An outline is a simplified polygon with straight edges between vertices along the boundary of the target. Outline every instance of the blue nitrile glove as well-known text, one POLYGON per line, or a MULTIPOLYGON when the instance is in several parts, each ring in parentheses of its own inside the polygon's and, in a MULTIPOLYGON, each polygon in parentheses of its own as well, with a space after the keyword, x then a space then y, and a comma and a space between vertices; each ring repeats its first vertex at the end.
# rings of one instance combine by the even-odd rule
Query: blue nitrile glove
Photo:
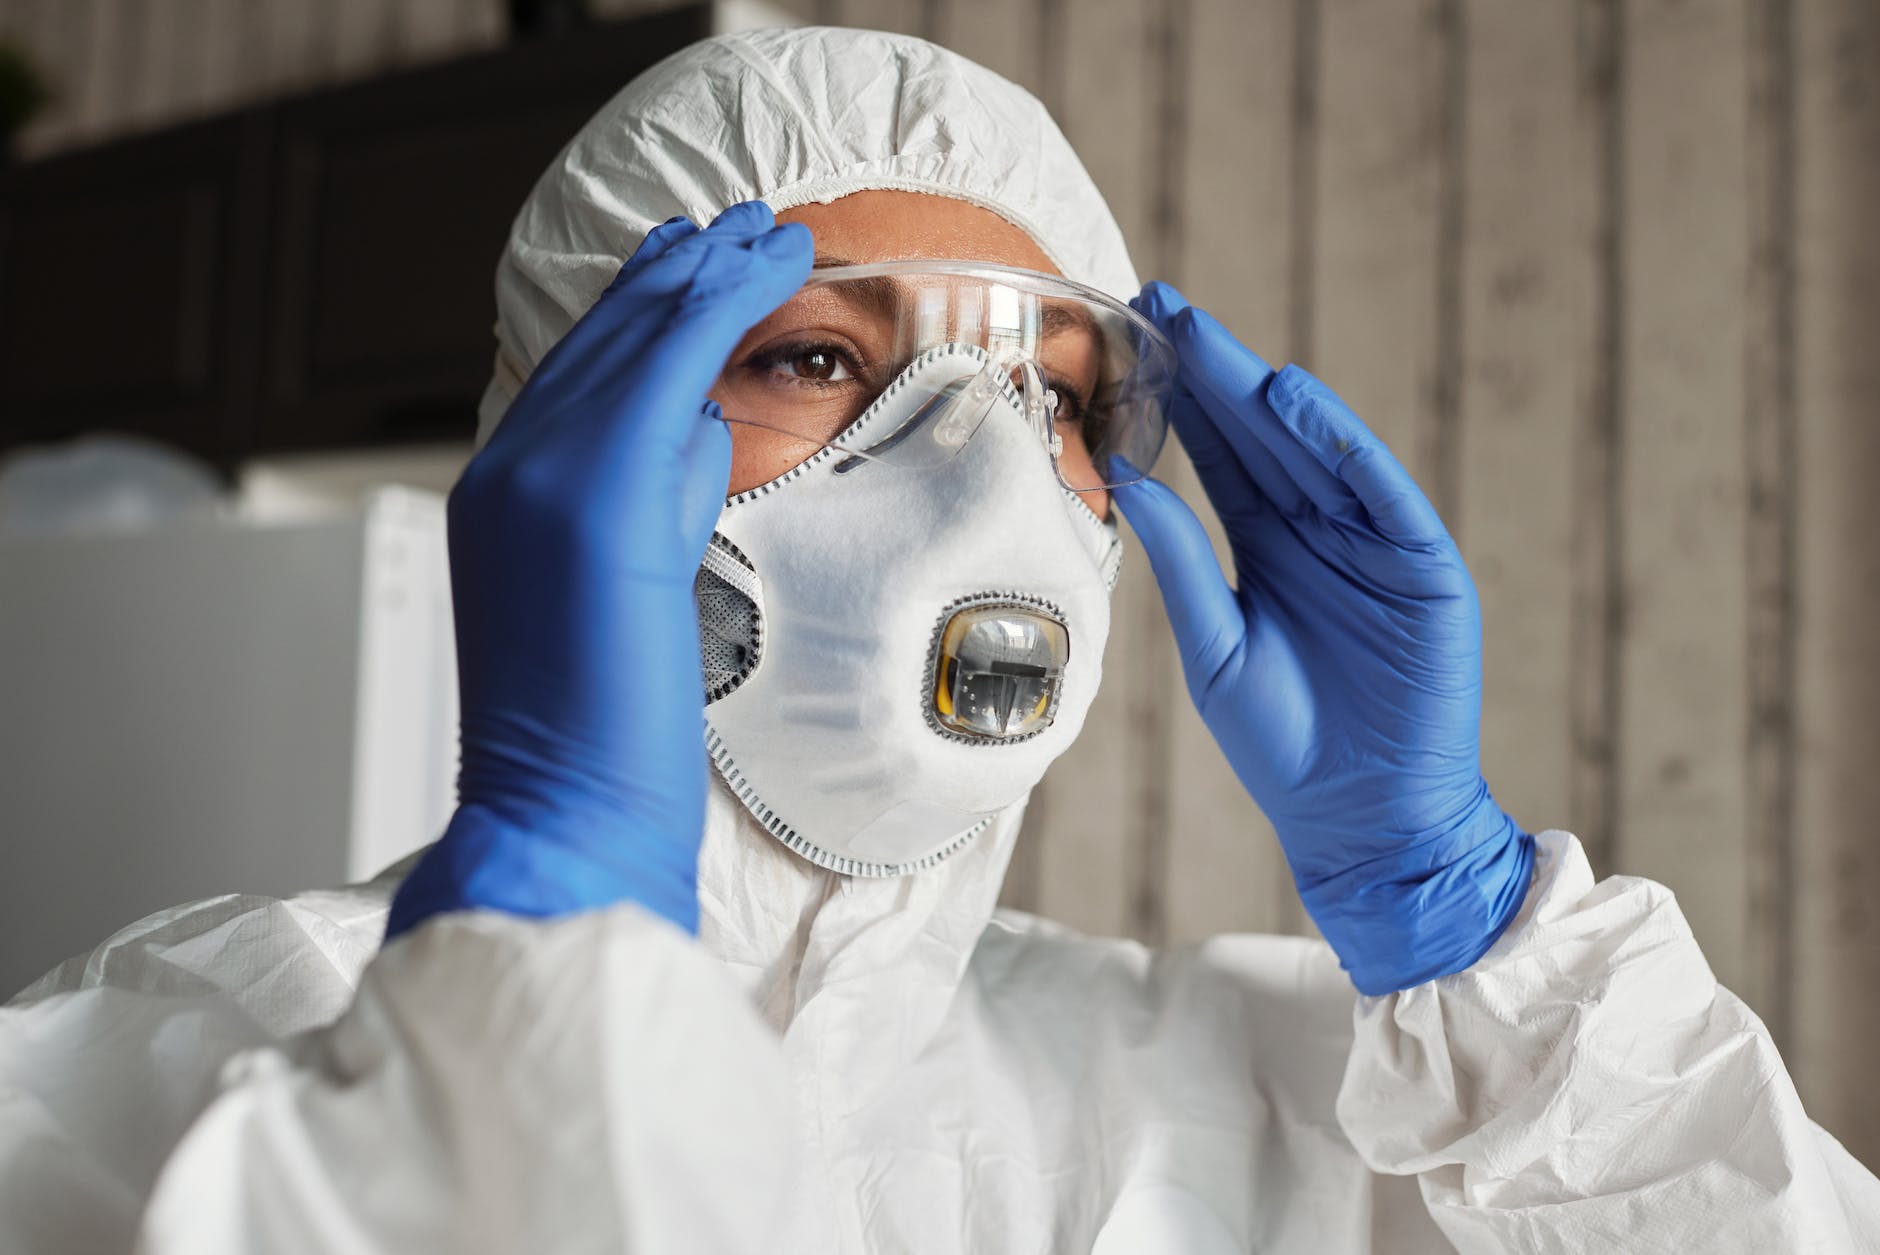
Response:
POLYGON ((703 232, 680 218, 655 229, 583 318, 537 367, 486 447, 475 456, 449 498, 449 536, 462 714, 459 806, 443 838, 421 859, 392 902, 388 940, 441 912, 483 908, 549 918, 632 899, 692 932, 697 926, 696 872, 704 815, 703 686, 693 588, 698 566, 723 504, 730 467, 730 436, 705 397, 742 335, 796 292, 811 270, 811 233, 800 225, 778 227, 762 203, 731 208, 703 232))
POLYGON ((1134 304, 1173 340, 1181 359, 1173 424, 1230 539, 1237 587, 1225 582, 1203 526, 1173 491, 1151 480, 1116 490, 1116 498, 1149 555, 1175 633, 1191 698, 1243 784, 1274 825, 1308 911, 1363 994, 1389 993, 1468 968, 1488 949, 1522 906, 1531 878, 1534 842, 1494 802, 1480 774, 1481 647, 1478 599, 1464 563, 1433 508, 1392 454, 1326 386, 1296 366, 1275 371, 1167 285, 1151 283, 1134 304))

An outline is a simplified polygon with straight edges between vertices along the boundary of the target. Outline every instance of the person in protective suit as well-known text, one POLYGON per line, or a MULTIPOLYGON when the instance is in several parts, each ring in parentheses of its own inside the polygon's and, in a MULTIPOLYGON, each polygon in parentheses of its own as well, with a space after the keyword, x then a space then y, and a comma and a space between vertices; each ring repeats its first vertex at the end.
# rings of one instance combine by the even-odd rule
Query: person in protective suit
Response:
POLYGON ((707 40, 648 71, 594 117, 546 172, 518 216, 498 270, 500 359, 483 405, 483 444, 450 499, 450 543, 463 710, 460 807, 438 843, 368 885, 277 900, 225 896, 152 916, 52 972, 0 1011, 0 1247, 10 1252, 809 1251, 1563 1252, 1880 1250, 1880 1184, 1805 1114, 1765 1027, 1711 973, 1668 889, 1634 877, 1597 880, 1571 834, 1526 832, 1499 808, 1479 773, 1480 631, 1473 585, 1437 515, 1390 453, 1328 387, 1294 366, 1275 370, 1167 285, 1141 286, 1107 207, 1041 105, 1012 84, 924 41, 850 30, 785 30, 707 40), (1194 701, 1251 797, 1270 817, 1323 941, 1243 935, 1160 953, 994 908, 1029 789, 1082 726, 1102 665, 1121 509, 1155 569, 1194 701), (1230 581, 1188 507, 1146 474, 1172 425, 1232 542, 1230 581))

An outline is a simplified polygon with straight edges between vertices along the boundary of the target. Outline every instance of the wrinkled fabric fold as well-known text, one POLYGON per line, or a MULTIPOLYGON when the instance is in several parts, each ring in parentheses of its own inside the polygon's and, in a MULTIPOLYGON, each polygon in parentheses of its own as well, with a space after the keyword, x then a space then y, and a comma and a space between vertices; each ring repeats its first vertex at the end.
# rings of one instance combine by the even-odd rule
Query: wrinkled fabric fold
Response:
POLYGON ((903 190, 962 200, 1001 215, 1032 237, 1062 274, 1126 301, 1140 285, 1119 228, 1083 165, 1043 106, 1027 92, 991 71, 921 39, 853 29, 800 28, 721 36, 680 51, 634 80, 597 113, 542 175, 515 220, 497 271, 499 363, 480 410, 480 437, 487 438, 528 373, 584 312, 650 230, 677 215, 702 224, 741 200, 760 199, 778 212, 867 190, 903 190))
POLYGON ((696 1204, 699 1250, 904 1252, 1173 1249, 1339 1255, 1507 1251, 1876 1250, 1880 1185, 1804 1114, 1762 1025, 1712 979, 1671 894, 1646 880, 1593 881, 1571 836, 1543 833, 1536 883, 1509 933, 1470 971, 1384 998, 1359 998, 1323 942, 1234 935, 1164 952, 1078 933, 993 906, 1019 816, 928 878, 852 882, 794 860, 716 793, 701 868, 706 928, 694 944, 628 906, 552 924, 482 915, 443 916, 374 960, 390 883, 282 902, 219 899, 118 934, 108 963, 75 962, 0 1012, 0 1250, 126 1249, 141 1224, 148 1252, 584 1249, 587 1233, 626 1249, 668 1250, 696 1204), (238 937, 183 995, 162 956, 238 937), (352 969, 328 961, 334 934, 361 941, 352 969), (332 1008, 330 1026, 293 1034, 308 1007, 332 1008), (303 972, 298 994, 284 1002, 279 970, 303 972), (751 1207, 721 1215, 727 1188, 751 1207))
POLYGON ((1341 1122, 1375 1171, 1417 1176, 1435 1219, 1460 1251, 1578 1252, 1593 1249, 1635 1249, 1640 1234, 1674 1235, 1683 1250, 1868 1250, 1880 1248, 1880 1186, 1835 1140, 1808 1120, 1777 1050, 1756 1014, 1717 983, 1670 891, 1652 881, 1620 876, 1596 883, 1578 842, 1551 832, 1539 842, 1534 888, 1509 932, 1471 969, 1455 976, 1359 1004, 1352 1060, 1337 1104, 1341 1122))
MULTIPOLYGON (((1561 1251, 1880 1251, 1880 1185, 1805 1115, 1762 1024, 1714 980, 1668 890, 1621 877, 1596 884, 1573 837, 1548 832, 1516 920, 1469 970, 1378 999, 1360 999, 1329 946, 1305 938, 1230 936, 1167 950, 1091 937, 995 906, 1024 812, 1014 805, 957 855, 915 877, 853 880, 796 858, 714 783, 699 857, 696 941, 627 904, 547 922, 468 912, 437 916, 380 951, 398 867, 368 885, 280 900, 226 896, 160 913, 66 963, 0 1010, 0 1250, 15 1255, 142 1249, 149 1255, 309 1252, 588 1250, 902 1253, 1093 1251, 1355 1255, 1561 1251)), ((747 195, 798 203, 867 187, 912 187, 998 206, 1074 278, 1127 295, 1135 280, 1108 210, 1037 102, 1003 80, 920 41, 863 32, 790 31, 713 41, 667 62, 615 98, 559 157, 519 216, 497 283, 510 377, 493 383, 482 416, 493 424, 520 378, 592 301, 647 229, 680 212, 702 221, 747 195)))

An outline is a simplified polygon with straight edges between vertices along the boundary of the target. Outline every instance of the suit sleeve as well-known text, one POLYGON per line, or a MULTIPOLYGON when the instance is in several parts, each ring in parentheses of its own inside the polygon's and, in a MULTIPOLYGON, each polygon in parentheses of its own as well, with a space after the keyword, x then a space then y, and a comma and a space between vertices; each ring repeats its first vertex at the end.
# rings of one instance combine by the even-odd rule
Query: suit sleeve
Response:
POLYGON ((786 1194, 779 1167, 789 1162, 788 1090, 779 1046, 713 964, 680 933, 629 905, 545 923, 479 913, 440 916, 387 947, 367 969, 355 1002, 334 1025, 281 1045, 242 1052, 224 1065, 214 1095, 164 1164, 142 1221, 138 1249, 146 1255, 232 1255, 236 1252, 688 1251, 738 1253, 766 1250, 786 1194))
POLYGON ((1577 839, 1552 831, 1540 837, 1535 881, 1521 916, 1485 958, 1468 971, 1388 996, 1359 999, 1354 1047, 1338 1101, 1339 1121, 1374 1171, 1415 1176, 1431 1216, 1460 1252, 1706 1251, 1880 1252, 1880 1183, 1807 1116, 1767 1029, 1743 1002, 1717 983, 1671 892, 1650 881, 1619 876, 1595 883, 1577 839))

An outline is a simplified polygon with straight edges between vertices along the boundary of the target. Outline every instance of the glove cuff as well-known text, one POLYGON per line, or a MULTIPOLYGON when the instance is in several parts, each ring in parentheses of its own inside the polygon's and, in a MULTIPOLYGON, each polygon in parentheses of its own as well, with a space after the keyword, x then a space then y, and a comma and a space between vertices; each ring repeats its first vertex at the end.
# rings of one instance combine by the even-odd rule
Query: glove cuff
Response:
POLYGON ((439 913, 484 909, 530 918, 550 919, 634 901, 693 935, 698 925, 697 872, 698 836, 689 842, 675 841, 670 834, 637 831, 616 817, 545 816, 542 823, 519 824, 515 817, 475 805, 462 805, 442 838, 425 853, 394 895, 387 926, 387 942, 439 913))
POLYGON ((1397 855, 1388 855, 1301 889, 1303 904, 1362 994, 1378 997, 1468 969, 1492 947, 1522 909, 1532 882, 1535 842, 1484 793, 1484 806, 1435 843, 1419 843, 1397 855))

